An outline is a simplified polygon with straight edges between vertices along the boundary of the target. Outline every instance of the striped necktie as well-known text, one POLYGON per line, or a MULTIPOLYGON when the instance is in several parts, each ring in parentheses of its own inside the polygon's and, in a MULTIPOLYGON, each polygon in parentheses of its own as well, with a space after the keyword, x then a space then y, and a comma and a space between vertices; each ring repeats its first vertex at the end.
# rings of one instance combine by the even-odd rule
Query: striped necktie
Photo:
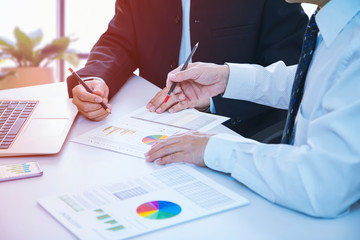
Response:
POLYGON ((305 81, 307 73, 313 54, 315 50, 317 37, 319 29, 318 28, 315 21, 315 16, 317 12, 315 12, 311 17, 308 25, 306 31, 299 62, 296 73, 295 78, 292 89, 291 97, 288 112, 287 119, 282 138, 281 143, 289 144, 293 144, 293 141, 295 133, 294 125, 296 116, 298 112, 301 101, 303 96, 305 81))

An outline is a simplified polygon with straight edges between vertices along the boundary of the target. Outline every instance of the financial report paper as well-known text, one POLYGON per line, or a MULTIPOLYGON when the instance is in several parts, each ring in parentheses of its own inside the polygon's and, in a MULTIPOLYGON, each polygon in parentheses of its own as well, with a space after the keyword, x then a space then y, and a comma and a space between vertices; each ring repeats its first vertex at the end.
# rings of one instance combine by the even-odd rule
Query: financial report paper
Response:
POLYGON ((155 142, 176 134, 180 134, 191 130, 206 131, 220 124, 229 118, 199 112, 193 109, 184 110, 177 113, 167 113, 159 114, 150 112, 144 107, 143 107, 115 121, 106 124, 92 130, 72 139, 71 141, 105 149, 137 157, 144 158, 144 154, 148 151, 155 142))
POLYGON ((159 166, 153 170, 135 177, 118 182, 93 188, 75 193, 60 194, 56 196, 46 197, 38 201, 41 206, 80 239, 122 239, 153 231, 173 225, 227 210, 248 204, 248 200, 213 181, 190 166, 185 164, 177 164, 168 166, 159 166))

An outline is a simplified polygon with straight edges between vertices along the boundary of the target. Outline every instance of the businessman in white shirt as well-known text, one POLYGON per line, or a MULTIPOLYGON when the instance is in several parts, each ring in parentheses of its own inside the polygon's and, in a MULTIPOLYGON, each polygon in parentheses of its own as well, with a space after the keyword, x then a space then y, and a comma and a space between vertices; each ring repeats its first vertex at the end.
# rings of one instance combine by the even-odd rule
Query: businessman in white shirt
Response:
POLYGON ((222 93, 223 97, 239 99, 284 109, 290 109, 288 117, 295 116, 291 131, 284 131, 285 141, 281 144, 265 144, 239 136, 192 132, 159 141, 144 157, 150 162, 158 159, 158 164, 164 164, 183 161, 231 174, 235 178, 270 201, 312 216, 331 218, 349 213, 351 205, 360 200, 360 125, 360 0, 286 0, 290 2, 304 2, 316 4, 320 7, 315 19, 318 31, 315 51, 311 51, 312 59, 304 62, 309 64, 305 74, 302 100, 298 101, 296 93, 298 88, 297 80, 302 73, 302 62, 297 66, 287 66, 282 62, 275 63, 265 68, 258 65, 242 64, 232 64, 220 65, 201 63, 190 64, 187 70, 180 72, 178 67, 168 75, 167 85, 178 82, 174 95, 186 106, 203 98, 207 98, 222 93), (300 105, 294 112, 292 107, 297 101, 300 105))

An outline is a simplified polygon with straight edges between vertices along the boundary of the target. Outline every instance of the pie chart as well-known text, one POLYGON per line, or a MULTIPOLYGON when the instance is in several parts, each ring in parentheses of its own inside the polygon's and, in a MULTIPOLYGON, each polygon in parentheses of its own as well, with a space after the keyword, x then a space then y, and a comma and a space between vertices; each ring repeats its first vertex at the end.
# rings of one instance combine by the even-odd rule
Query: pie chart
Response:
POLYGON ((142 139, 142 142, 148 145, 151 145, 155 143, 156 141, 167 138, 169 136, 161 135, 149 135, 151 136, 147 136, 142 139))
POLYGON ((138 215, 139 215, 144 218, 155 220, 165 219, 173 217, 181 213, 181 207, 177 204, 172 202, 166 201, 152 201, 143 204, 138 207, 136 211, 137 211, 138 215))

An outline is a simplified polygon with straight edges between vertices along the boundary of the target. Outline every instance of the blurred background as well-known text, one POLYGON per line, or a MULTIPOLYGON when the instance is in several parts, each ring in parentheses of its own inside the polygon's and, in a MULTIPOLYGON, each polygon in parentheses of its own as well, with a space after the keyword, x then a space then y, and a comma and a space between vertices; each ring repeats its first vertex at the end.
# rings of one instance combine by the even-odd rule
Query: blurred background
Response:
MULTIPOLYGON (((107 29, 107 25, 114 14, 115 0, 42 0, 0 0, 0 37, 15 42, 14 31, 15 27, 19 27, 23 32, 28 33, 41 29, 43 34, 41 45, 45 45, 49 43, 56 37, 67 36, 73 39, 68 48, 77 53, 80 59, 80 63, 75 69, 81 68, 85 63, 91 49, 101 34, 107 29)), ((55 69, 54 73, 55 81, 63 81, 69 74, 66 70, 70 65, 62 60, 58 60, 51 63, 51 66, 55 69)), ((305 11, 310 16, 315 10, 317 6, 309 4, 302 4, 305 11)), ((11 66, 14 63, 5 61, 1 63, 0 67, 11 66)))

